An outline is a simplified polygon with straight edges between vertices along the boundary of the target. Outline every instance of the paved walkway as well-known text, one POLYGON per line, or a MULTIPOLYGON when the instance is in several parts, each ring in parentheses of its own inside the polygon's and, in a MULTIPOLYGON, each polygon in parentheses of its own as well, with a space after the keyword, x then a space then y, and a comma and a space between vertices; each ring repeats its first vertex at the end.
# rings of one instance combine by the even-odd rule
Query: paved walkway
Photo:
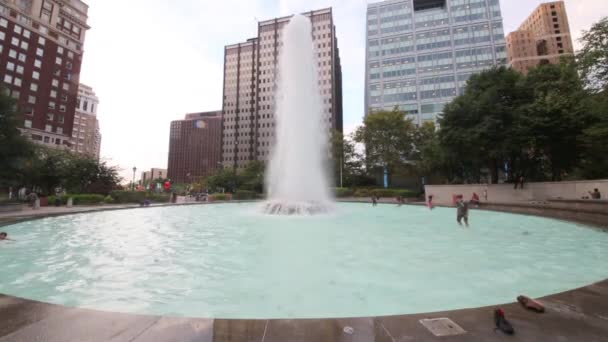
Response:
POLYGON ((366 341, 385 342, 414 341, 519 341, 524 342, 561 341, 608 342, 608 280, 591 286, 541 299, 547 310, 543 315, 528 311, 516 303, 501 305, 516 332, 514 336, 507 336, 494 330, 493 307, 489 307, 424 314, 378 317, 334 319, 282 320, 236 320, 163 317, 104 312, 58 306, 0 295, 0 342, 19 341, 67 342, 94 341, 202 341, 232 341, 284 342, 289 341, 334 342, 362 342, 366 341), (466 331, 460 335, 437 337, 420 323, 421 319, 447 317, 466 331))

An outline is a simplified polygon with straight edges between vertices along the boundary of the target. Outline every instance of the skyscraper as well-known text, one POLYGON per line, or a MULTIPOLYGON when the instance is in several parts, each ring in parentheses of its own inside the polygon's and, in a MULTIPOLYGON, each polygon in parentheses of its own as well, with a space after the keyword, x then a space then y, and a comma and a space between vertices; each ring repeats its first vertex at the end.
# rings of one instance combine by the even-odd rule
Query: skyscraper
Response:
MULTIPOLYGON (((179 120, 171 122, 168 165, 167 175, 174 183, 190 183, 196 181, 201 177, 207 176, 211 175, 213 171, 217 169, 221 161, 221 137, 222 111, 209 112, 187 114, 184 120, 179 120)), ((154 168, 151 175, 152 179, 155 179, 154 168)))
POLYGON ((509 59, 509 63, 513 69, 526 73, 532 68, 540 64, 546 64, 550 63, 555 64, 559 63, 561 58, 565 56, 572 56, 574 51, 565 5, 563 1, 558 1, 540 4, 522 24, 518 29, 507 36, 507 44, 509 59))
MULTIPOLYGON (((282 41, 282 30, 292 17, 282 17, 258 23, 258 36, 242 43, 225 46, 224 86, 222 132, 222 162, 225 167, 241 168, 251 161, 267 161, 274 143, 276 79, 282 41)), ((319 86, 323 101, 326 124, 325 129, 342 131, 342 98, 341 67, 335 27, 333 22, 332 8, 302 13, 312 21, 314 43, 318 61, 319 86)))
POLYGON ((73 152, 84 154, 99 160, 101 140, 101 135, 97 113, 99 103, 99 99, 96 95, 92 88, 83 84, 79 84, 76 109, 74 120, 74 126, 72 132, 72 144, 71 148, 73 152))
POLYGON ((36 142, 53 146, 69 147, 71 143, 85 33, 89 28, 87 21, 88 6, 80 0, 1 0, 0 5, 0 72, 2 84, 17 101, 17 109, 20 116, 22 133, 36 142))
POLYGON ((434 121, 445 105, 465 89, 466 82, 471 75, 496 65, 505 65, 507 55, 499 0, 390 0, 367 5, 367 15, 365 110, 366 115, 375 110, 391 110, 396 107, 406 113, 406 117, 418 124, 428 121, 434 121))

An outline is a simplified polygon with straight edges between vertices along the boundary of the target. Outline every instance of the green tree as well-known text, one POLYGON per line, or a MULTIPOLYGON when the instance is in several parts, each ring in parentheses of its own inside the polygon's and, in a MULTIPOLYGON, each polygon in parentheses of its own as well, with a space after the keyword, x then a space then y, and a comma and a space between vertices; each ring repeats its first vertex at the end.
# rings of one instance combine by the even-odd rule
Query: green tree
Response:
POLYGON ((374 181, 367 175, 363 167, 363 163, 362 156, 358 153, 352 137, 345 137, 340 131, 334 131, 331 141, 332 147, 332 153, 334 166, 333 167, 336 186, 350 187, 353 186, 368 185, 374 181))
POLYGON ((26 172, 27 186, 33 188, 39 188, 43 194, 53 194, 56 188, 61 188, 73 194, 88 193, 106 195, 116 188, 121 179, 118 175, 118 171, 116 167, 108 166, 106 162, 102 162, 84 155, 77 154, 69 151, 50 148, 42 146, 37 146, 36 156, 32 159, 32 163, 26 172))
POLYGON ((0 187, 18 186, 24 183, 24 171, 30 166, 34 151, 33 143, 29 142, 21 133, 18 128, 20 126, 18 117, 15 108, 15 103, 14 99, 8 96, 4 88, 0 88, 0 183, 0 187))
POLYGON ((521 116, 521 126, 520 135, 528 138, 529 153, 532 159, 547 161, 536 167, 542 170, 542 166, 546 165, 544 172, 550 175, 551 180, 560 181, 578 165, 583 148, 579 138, 583 131, 590 123, 585 100, 587 96, 575 65, 569 61, 565 61, 557 65, 552 64, 542 65, 530 71, 526 79, 527 87, 533 96, 533 101, 524 108, 525 115, 521 116))
POLYGON ((593 123, 585 128, 580 138, 580 142, 584 149, 580 164, 581 177, 587 179, 601 179, 608 178, 608 90, 588 98, 590 111, 593 123))
POLYGON ((240 172, 238 176, 240 180, 240 189, 245 190, 254 191, 261 194, 264 190, 265 168, 264 162, 258 161, 252 161, 246 165, 244 169, 240 172))
POLYGON ((391 111, 384 111, 374 112, 365 117, 363 125, 356 130, 353 137, 355 142, 361 143, 365 144, 367 169, 377 169, 382 170, 388 173, 390 184, 390 177, 399 168, 404 166, 409 158, 413 150, 413 137, 415 130, 415 125, 409 120, 405 119, 405 114, 397 109, 391 111))
POLYGON ((438 130, 433 122, 426 122, 417 127, 414 137, 414 152, 412 156, 414 163, 414 172, 420 177, 425 177, 429 182, 433 179, 443 179, 449 182, 453 181, 454 175, 449 160, 440 144, 438 130))
POLYGON ((439 133, 439 142, 445 156, 449 156, 449 163, 452 167, 454 178, 463 181, 481 182, 484 169, 488 169, 492 183, 498 183, 499 172, 506 161, 514 155, 521 154, 522 149, 516 138, 519 134, 516 123, 521 114, 521 107, 529 97, 524 86, 522 75, 511 69, 500 67, 488 70, 472 76, 469 80, 464 94, 455 98, 451 103, 447 104, 439 121, 441 129, 439 133))
POLYGON ((596 91, 608 90, 608 17, 605 17, 593 25, 589 31, 585 31, 580 41, 584 45, 577 57, 579 66, 584 79, 589 89, 596 91))
POLYGON ((233 168, 223 168, 216 171, 216 173, 206 178, 205 182, 208 187, 213 191, 217 191, 222 189, 227 192, 235 192, 239 188, 240 184, 240 179, 236 172, 233 168))

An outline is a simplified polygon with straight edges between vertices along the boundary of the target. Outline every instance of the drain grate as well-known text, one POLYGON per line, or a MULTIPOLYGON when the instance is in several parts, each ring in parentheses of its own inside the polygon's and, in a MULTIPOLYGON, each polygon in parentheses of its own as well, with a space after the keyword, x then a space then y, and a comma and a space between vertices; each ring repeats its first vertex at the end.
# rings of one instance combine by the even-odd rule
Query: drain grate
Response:
POLYGON ((424 319, 420 320, 420 323, 436 336, 449 336, 458 335, 466 333, 464 329, 450 319, 448 318, 436 318, 434 319, 424 319))

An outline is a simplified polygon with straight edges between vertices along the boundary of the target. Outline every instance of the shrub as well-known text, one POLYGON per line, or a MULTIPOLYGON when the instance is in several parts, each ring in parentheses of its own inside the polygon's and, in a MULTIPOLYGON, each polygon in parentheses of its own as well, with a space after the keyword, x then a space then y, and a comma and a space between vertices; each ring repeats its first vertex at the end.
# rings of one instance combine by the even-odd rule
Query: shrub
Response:
POLYGON ((215 194, 211 194, 209 197, 211 201, 223 201, 228 200, 228 195, 224 193, 213 193, 215 194))
POLYGON ((350 197, 354 196, 355 192, 353 189, 347 188, 334 188, 334 193, 335 197, 339 198, 350 197))
POLYGON ((68 196, 73 198, 73 204, 76 205, 83 205, 100 204, 104 202, 104 197, 103 195, 95 194, 80 194, 82 195, 78 195, 68 196))
POLYGON ((153 202, 162 203, 170 201, 170 194, 158 193, 152 193, 133 191, 112 191, 110 196, 113 200, 113 203, 125 204, 128 203, 140 203, 147 199, 153 202))
POLYGON ((93 194, 78 194, 74 195, 67 195, 58 197, 54 196, 48 196, 48 205, 54 206, 56 199, 59 199, 61 205, 66 205, 69 198, 72 198, 73 202, 73 205, 92 205, 99 204, 103 203, 105 199, 103 195, 93 194))
POLYGON ((367 189, 357 189, 354 194, 355 197, 371 197, 372 195, 371 190, 367 189))
POLYGON ((114 199, 109 195, 104 198, 104 203, 109 204, 114 203, 114 199))
POLYGON ((247 190, 238 190, 232 197, 233 199, 238 200, 248 200, 257 199, 257 197, 258 197, 256 192, 247 190))

